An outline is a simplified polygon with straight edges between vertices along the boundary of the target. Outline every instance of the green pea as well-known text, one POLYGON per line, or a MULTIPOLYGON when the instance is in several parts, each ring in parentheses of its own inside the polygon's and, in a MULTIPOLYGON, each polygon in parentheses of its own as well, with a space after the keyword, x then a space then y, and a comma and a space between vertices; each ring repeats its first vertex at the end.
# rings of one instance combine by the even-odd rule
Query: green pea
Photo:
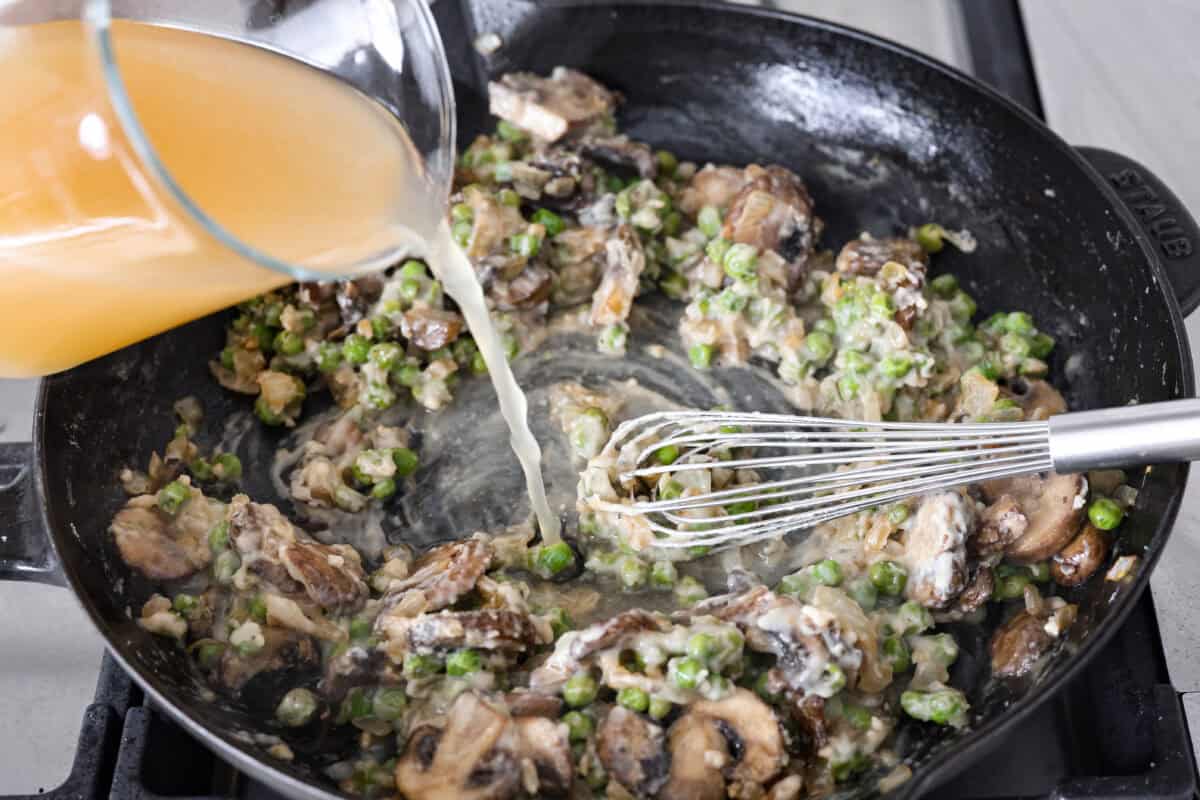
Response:
POLYGON ((696 633, 689 638, 686 645, 686 651, 689 656, 696 659, 702 663, 706 663, 717 651, 717 640, 713 635, 706 633, 696 633))
POLYGON ((471 222, 474 216, 474 212, 471 206, 466 203, 455 203, 450 210, 450 216, 452 221, 456 223, 461 222, 471 222))
POLYGON ((315 360, 318 371, 325 373, 333 372, 340 366, 342 359, 342 349, 332 342, 321 342, 317 348, 315 360))
POLYGON ((1025 312, 1016 311, 1008 314, 1004 319, 1003 326, 1007 332, 1024 336, 1028 336, 1032 334, 1034 330, 1034 324, 1031 315, 1025 312))
POLYGON ((548 209, 538 209, 532 216, 532 222, 541 225, 545 228, 547 236, 552 237, 556 236, 565 229, 565 223, 561 217, 548 209))
POLYGON ((240 558, 236 554, 229 550, 225 550, 216 556, 212 567, 215 580, 222 585, 228 585, 232 580, 233 576, 241 566, 240 558))
POLYGON ((414 260, 407 260, 401 266, 399 270, 399 274, 401 278, 417 280, 428 277, 425 264, 420 261, 414 260))
POLYGON ((201 644, 196 650, 197 659, 201 668, 208 670, 214 669, 217 666, 227 647, 224 643, 212 641, 201 644))
POLYGON ((1048 562, 1040 562, 1033 564, 1027 566, 1030 573, 1031 580, 1036 583, 1044 583, 1050 579, 1050 566, 1048 562))
POLYGON ((266 354, 272 351, 274 339, 274 332, 272 328, 264 324, 255 322, 251 327, 250 335, 255 339, 259 350, 266 354))
POLYGON ((909 647, 903 638, 894 636, 885 638, 882 644, 882 653, 884 661, 889 664, 895 674, 903 673, 911 667, 911 657, 909 647))
POLYGON ((375 483, 370 492, 371 497, 378 500, 386 500, 396 493, 396 481, 391 478, 383 478, 375 483))
POLYGON ((373 711, 373 704, 362 687, 353 687, 343 700, 336 719, 337 724, 344 724, 351 721, 371 716, 373 711))
POLYGON ((528 138, 526 133, 522 129, 504 119, 497 122, 496 130, 497 134, 502 140, 512 143, 516 143, 524 141, 528 138))
POLYGON ((648 713, 651 718, 655 720, 661 720, 670 714, 674 705, 668 699, 657 697, 651 697, 648 706, 648 713))
POLYGON ((998 568, 995 575, 995 583, 991 599, 1002 601, 1018 599, 1024 597, 1024 588, 1030 584, 1032 576, 1026 571, 1003 571, 998 568))
POLYGON ((624 556, 618 564, 618 574, 622 584, 628 591, 642 587, 648 579, 648 570, 647 565, 635 556, 624 556))
POLYGON ((828 333, 818 330, 813 330, 806 335, 803 344, 804 353, 814 362, 824 362, 834 353, 834 343, 832 338, 828 333))
POLYGON ((703 681, 708 672, 703 662, 692 657, 675 657, 668 662, 668 677, 672 684, 681 689, 694 689, 703 681))
POLYGON ((562 690, 564 702, 574 708, 580 708, 586 706, 596 699, 598 688, 595 679, 586 672, 579 672, 569 678, 564 685, 562 690))
POLYGON ((934 223, 930 223, 920 226, 916 231, 916 239, 918 243, 926 252, 932 254, 940 252, 944 246, 943 238, 945 230, 942 226, 934 223))
POLYGON ((648 693, 643 689, 636 687, 626 687, 618 691, 617 698, 618 704, 632 711, 642 713, 648 710, 650 699, 648 693))
POLYGON ((749 297, 734 290, 734 287, 729 287, 716 296, 715 302, 719 308, 729 314, 737 314, 742 312, 746 308, 749 301, 749 297))
POLYGON ((411 363, 406 363, 395 369, 395 380, 401 385, 411 388, 417 385, 420 381, 422 373, 418 365, 411 363))
POLYGON ((754 691, 766 702, 770 704, 777 703, 782 697, 781 693, 770 691, 771 681, 769 673, 763 672, 756 679, 754 685, 754 691))
POLYGON ((473 231, 473 223, 463 221, 453 223, 451 230, 452 234, 452 238, 459 247, 465 249, 469 247, 473 231))
POLYGON ((214 476, 211 464, 203 458, 197 458, 188 465, 188 468, 194 478, 201 481, 211 480, 214 476))
POLYGON ((682 225, 683 218, 680 212, 673 210, 666 214, 663 220, 660 233, 664 236, 671 237, 675 236, 682 225))
POLYGON ((695 558, 706 556, 711 550, 711 546, 707 545, 695 545, 687 548, 685 551, 690 557, 695 558))
POLYGON ((302 727, 310 722, 317 710, 319 703, 317 696, 311 691, 305 688, 294 688, 285 694, 275 710, 275 716, 280 722, 289 727, 295 728, 302 727))
POLYGON ((533 234, 525 233, 512 235, 509 240, 510 248, 516 254, 528 259, 536 256, 540 250, 541 244, 541 239, 533 234))
POLYGON ((399 719, 405 711, 407 704, 407 697, 403 689, 396 687, 387 687, 376 690, 372 703, 372 714, 377 720, 392 721, 399 719))
POLYGON ((944 298, 950 298, 959 290, 959 283, 956 277, 952 274, 943 274, 936 277, 930 282, 930 286, 934 293, 944 298))
POLYGON ((663 589, 669 589, 675 586, 678 576, 676 568, 672 562, 668 561, 658 561, 653 564, 650 574, 650 584, 656 588, 663 589))
POLYGON ((352 619, 349 625, 349 635, 352 640, 363 640, 369 638, 372 632, 372 622, 368 619, 361 617, 357 617, 352 619))
POLYGON ((910 690, 903 692, 901 696, 901 706, 907 715, 916 719, 941 724, 955 724, 962 719, 968 706, 961 692, 949 688, 931 692, 925 692, 910 690))
POLYGON ((567 725, 569 740, 573 742, 585 741, 591 736, 594 730, 594 722, 590 716, 582 712, 573 710, 563 715, 562 722, 567 725))
POLYGON ((481 352, 476 352, 472 357, 470 364, 472 372, 477 375, 487 374, 488 370, 486 362, 481 352))
POLYGON ((813 577, 809 571, 803 570, 802 571, 785 576, 780 581, 776 591, 780 593, 799 598, 805 598, 810 594, 813 587, 813 577))
POLYGON ((1020 334, 1006 333, 1000 338, 999 345, 1001 350, 1006 353, 1018 358, 1024 358, 1030 355, 1031 349, 1029 338, 1020 334))
POLYGON ((183 615, 187 615, 192 611, 200 604, 195 596, 185 593, 180 593, 173 598, 172 605, 173 609, 183 615))
POLYGON ((933 621, 931 612, 923 606, 913 601, 907 601, 898 608, 896 620, 900 627, 901 633, 908 635, 918 634, 932 627, 933 621))
POLYGON ((537 569, 540 573, 553 576, 559 574, 573 565, 575 561, 574 553, 566 542, 560 541, 553 544, 540 547, 536 550, 535 562, 537 569))
POLYGON ((659 482, 657 489, 658 493, 658 499, 666 501, 673 500, 680 498, 684 489, 683 485, 672 479, 664 479, 659 482))
POLYGON ((274 349, 281 354, 286 356, 295 355, 304 350, 304 343, 303 339, 300 335, 290 331, 282 330, 275 336, 274 343, 274 349))
POLYGON ((674 154, 666 150, 658 150, 655 155, 659 171, 664 177, 669 177, 674 175, 678 167, 678 159, 674 154))
POLYGON ((889 509, 887 516, 889 522, 893 525, 899 526, 909 518, 910 510, 907 505, 901 503, 893 506, 889 509))
POLYGON ((722 219, 720 211, 714 206, 709 205, 700 209, 697 218, 697 225, 702 232, 710 239, 717 237, 720 233, 722 225, 722 219))
POLYGON ((1055 344, 1055 340, 1047 334, 1038 332, 1030 341, 1030 355, 1035 358, 1040 359, 1045 359, 1052 351, 1055 344))
POLYGON ((719 265, 723 265, 725 257, 732 246, 731 242, 723 238, 718 237, 711 240, 706 246, 705 251, 707 258, 715 264, 719 265))
POLYGON ((254 595, 248 602, 247 608, 251 618, 260 623, 266 623, 268 610, 264 598, 260 595, 254 595))
POLYGON ((564 633, 572 629, 573 623, 570 617, 565 610, 559 607, 555 607, 546 612, 546 616, 549 621, 555 641, 564 633))
POLYGON ((847 703, 843 709, 843 717, 855 728, 862 731, 869 730, 873 718, 871 713, 865 708, 861 706, 847 703))
POLYGON ((389 371, 398 365, 403 356, 402 348, 398 344, 391 342, 386 342, 372 345, 367 353, 369 362, 389 371))
POLYGON ((440 672, 442 667, 441 662, 433 656, 414 653, 411 652, 405 655, 402 669, 404 677, 408 679, 416 679, 431 676, 440 672))
POLYGON ((682 576, 675 586, 675 597, 678 604, 685 607, 691 606, 707 598, 708 594, 703 585, 695 578, 691 576, 682 576))
POLYGON ((824 668, 822 677, 826 681, 829 691, 835 694, 840 691, 845 687, 847 679, 844 670, 837 663, 827 663, 824 668))
POLYGON ((723 508, 727 514, 732 515, 744 514, 752 512, 756 510, 758 506, 757 501, 742 501, 729 504, 723 508))
POLYGON ((850 597, 862 607, 864 611, 871 611, 876 607, 878 600, 878 591, 874 585, 869 579, 864 579, 860 578, 849 583, 846 590, 850 597))
POLYGON ((176 514, 180 509, 191 497, 191 491, 186 485, 178 481, 172 481, 162 488, 157 494, 156 501, 159 508, 165 512, 172 515, 176 514))
POLYGON ((678 447, 674 445, 667 445, 659 448, 655 452, 655 456, 658 462, 663 465, 668 465, 672 464, 679 458, 680 452, 678 447))
POLYGON ((233 347, 225 347, 220 354, 220 362, 223 367, 228 370, 235 370, 235 355, 233 347))
POLYGON ((451 652, 447 657, 445 666, 447 674, 454 677, 465 676, 480 670, 482 666, 482 659, 479 653, 469 648, 465 648, 451 652))
POLYGON ((349 334, 342 343, 342 357, 349 363, 355 365, 365 364, 368 359, 371 346, 370 340, 365 337, 358 334, 349 334))
POLYGON ((384 383, 370 382, 360 397, 360 402, 370 408, 377 410, 386 410, 397 402, 397 395, 391 387, 384 383))
POLYGON ((895 313, 895 305, 890 295, 884 292, 879 292, 872 296, 868 305, 872 314, 881 319, 890 319, 895 313))
POLYGON ((697 344, 690 347, 688 353, 690 362, 695 369, 707 369, 711 367, 714 354, 714 346, 706 344, 697 344))
POLYGON ((242 476, 243 468, 240 460, 236 454, 226 452, 218 454, 214 460, 214 473, 222 480, 231 482, 238 480, 242 476))
POLYGON ((891 596, 899 596, 904 590, 907 580, 907 572, 904 567, 894 561, 876 561, 869 569, 868 573, 871 581, 880 593, 891 596))
POLYGON ((609 353, 618 353, 625 348, 628 334, 628 327, 623 323, 615 323, 603 329, 599 337, 599 345, 602 350, 609 353))
POLYGON ((208 535, 208 543, 211 551, 215 555, 226 549, 229 543, 229 533, 230 527, 228 521, 220 521, 211 528, 208 535))
POLYGON ((1125 514, 1124 510, 1114 501, 1105 497, 1099 497, 1092 501, 1088 508, 1088 518, 1096 528, 1106 531, 1113 530, 1121 524, 1125 514))
POLYGON ((814 579, 819 583, 826 586, 836 586, 840 585, 843 579, 843 572, 841 566, 836 560, 831 559, 827 559, 813 565, 811 569, 814 579))
POLYGON ((738 243, 732 245, 724 255, 722 263, 726 274, 732 279, 747 282, 753 280, 756 276, 758 249, 748 244, 738 243))
POLYGON ((911 371, 913 362, 911 358, 904 356, 893 355, 886 357, 880 361, 879 366, 880 371, 885 375, 892 378, 902 378, 911 371))

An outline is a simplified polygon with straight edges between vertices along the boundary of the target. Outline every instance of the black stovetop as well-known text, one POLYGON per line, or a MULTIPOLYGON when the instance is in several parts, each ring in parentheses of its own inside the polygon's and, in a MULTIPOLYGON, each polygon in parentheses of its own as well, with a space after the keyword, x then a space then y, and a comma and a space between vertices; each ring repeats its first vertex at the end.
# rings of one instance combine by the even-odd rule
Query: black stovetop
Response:
MULTIPOLYGON (((1151 597, 1147 592, 1117 635, 1066 688, 1019 725, 988 754, 927 795, 932 798, 1196 798, 1198 781, 1192 756, 1192 743, 1178 694, 1170 684, 1151 597)), ((119 666, 106 654, 102 667, 94 703, 84 711, 82 728, 71 773, 61 786, 38 795, 0 800, 155 800, 159 798, 238 798, 276 800, 280 797, 263 785, 237 773, 150 704, 119 666)), ((1041 116, 1041 105, 1016 0, 960 0, 975 75, 1041 116)))

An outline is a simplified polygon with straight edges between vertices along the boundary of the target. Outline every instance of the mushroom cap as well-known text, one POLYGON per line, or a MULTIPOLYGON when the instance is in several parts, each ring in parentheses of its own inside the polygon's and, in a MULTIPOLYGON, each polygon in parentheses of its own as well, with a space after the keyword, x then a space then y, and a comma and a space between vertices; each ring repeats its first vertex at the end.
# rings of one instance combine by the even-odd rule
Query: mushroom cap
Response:
POLYGON ((772 709, 750 690, 738 688, 718 701, 700 701, 693 705, 689 713, 705 716, 715 721, 719 732, 725 737, 733 762, 725 768, 725 774, 732 783, 764 785, 778 775, 788 761, 779 723, 772 709))
POLYGON ((1110 545, 1110 537, 1088 522, 1078 534, 1053 557, 1050 566, 1051 575, 1057 584, 1065 586, 1074 586, 1083 583, 1099 568, 1107 557, 1110 545))
POLYGON ((999 677, 1017 677, 1029 671, 1033 665, 1049 648, 1054 640, 1045 630, 1045 620, 1023 609, 994 632, 990 648, 993 674, 999 677))
POLYGON ((670 756, 665 747, 664 734, 662 728, 639 715, 620 706, 615 706, 610 710, 598 731, 596 745, 597 753, 605 769, 615 780, 636 797, 653 797, 669 780, 670 756))
POLYGON ((1081 475, 1050 472, 1045 475, 1022 476, 984 483, 981 487, 986 498, 990 501, 998 500, 1001 495, 1008 494, 1016 501, 1028 522, 1025 532, 1007 547, 1006 554, 1011 560, 1023 563, 1032 563, 1048 559, 1060 550, 1075 536, 1085 515, 1087 482, 1081 475))
POLYGON ((658 794, 659 800, 720 800, 725 797, 725 780, 721 769, 730 758, 728 744, 711 717, 689 712, 676 721, 668 731, 668 748, 672 757, 669 779, 658 794))

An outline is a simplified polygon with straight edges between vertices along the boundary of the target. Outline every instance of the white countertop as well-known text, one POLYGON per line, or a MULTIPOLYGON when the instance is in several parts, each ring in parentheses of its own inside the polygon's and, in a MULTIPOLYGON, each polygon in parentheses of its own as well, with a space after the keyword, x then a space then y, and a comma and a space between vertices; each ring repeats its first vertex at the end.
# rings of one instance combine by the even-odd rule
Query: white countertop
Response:
MULTIPOLYGON (((1188 0, 1157 0, 1151 8, 1094 0, 1025 0, 1023 7, 1047 117, 1051 125, 1073 143, 1105 146, 1138 159, 1160 175, 1192 210, 1200 211, 1200 61, 1193 53, 1200 30, 1200 5, 1188 0)), ((103 645, 67 591, 25 584, 0 584, 0 618, 6 622, 0 654, 0 794, 34 792, 55 786, 67 775, 84 708, 92 697, 103 645)), ((1200 692, 1200 627, 1193 612, 1200 596, 1200 481, 1193 480, 1167 553, 1154 576, 1153 588, 1173 682, 1182 690, 1200 692)), ((890 37, 960 67, 970 67, 955 0, 780 0, 775 5, 834 20, 890 37)), ((34 382, 0 380, 0 441, 17 441, 29 438, 34 382)), ((1187 322, 1192 341, 1200 343, 1200 313, 1187 322)), ((1200 712, 1199 695, 1185 698, 1194 713, 1200 712)), ((1199 717, 1192 716, 1192 730, 1200 730, 1199 717)))

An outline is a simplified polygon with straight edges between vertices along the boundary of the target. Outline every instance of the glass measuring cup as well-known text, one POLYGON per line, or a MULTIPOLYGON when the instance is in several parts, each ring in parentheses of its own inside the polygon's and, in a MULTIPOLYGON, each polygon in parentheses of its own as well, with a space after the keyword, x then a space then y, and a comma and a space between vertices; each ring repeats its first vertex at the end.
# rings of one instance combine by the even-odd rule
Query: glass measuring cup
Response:
POLYGON ((401 258, 441 220, 453 168, 454 114, 449 72, 434 21, 422 0, 319 0, 304 4, 244 4, 235 0, 189 3, 178 0, 0 0, 0 131, 0 376, 36 375, 57 371, 296 279, 331 278, 380 269, 401 258))

